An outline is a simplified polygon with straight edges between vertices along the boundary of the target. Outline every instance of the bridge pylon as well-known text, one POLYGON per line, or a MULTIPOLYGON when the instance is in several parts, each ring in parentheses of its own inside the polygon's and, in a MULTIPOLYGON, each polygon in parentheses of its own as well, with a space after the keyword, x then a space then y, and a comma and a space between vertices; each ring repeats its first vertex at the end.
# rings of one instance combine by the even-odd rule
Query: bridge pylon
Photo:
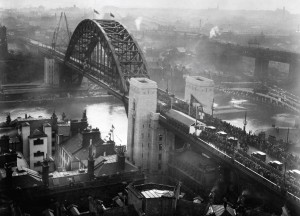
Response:
POLYGON ((157 108, 157 83, 147 78, 131 78, 130 82, 128 110, 128 124, 127 147, 127 159, 143 170, 151 172, 161 172, 166 171, 170 151, 174 142, 174 136, 170 131, 169 133, 159 125, 159 118, 160 114, 156 112, 157 108))
POLYGON ((268 79, 269 74, 269 70, 268 68, 269 64, 269 60, 257 57, 255 60, 255 65, 254 76, 260 80, 263 81, 268 79))

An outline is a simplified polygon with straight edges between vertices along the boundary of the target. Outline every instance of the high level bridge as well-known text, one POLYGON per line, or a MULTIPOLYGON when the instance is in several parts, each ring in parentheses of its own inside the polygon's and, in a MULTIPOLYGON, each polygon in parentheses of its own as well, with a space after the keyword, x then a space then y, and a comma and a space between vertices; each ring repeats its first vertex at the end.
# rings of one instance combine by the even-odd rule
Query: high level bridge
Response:
MULTIPOLYGON (((176 120, 171 118, 166 115, 166 110, 170 109, 174 100, 183 105, 177 108, 184 112, 188 113, 188 104, 180 100, 157 88, 156 82, 150 80, 147 68, 147 64, 140 48, 135 40, 123 25, 114 20, 84 20, 77 26, 71 38, 65 54, 39 42, 27 38, 23 39, 26 44, 44 55, 54 59, 55 62, 64 65, 65 69, 60 71, 60 81, 74 85, 80 85, 83 76, 104 88, 113 95, 124 102, 125 107, 128 114, 128 139, 127 143, 128 151, 128 158, 134 163, 143 169, 153 171, 159 171, 167 169, 170 154, 174 149, 174 141, 176 136, 188 143, 202 149, 202 151, 221 163, 228 166, 242 174, 250 177, 278 195, 283 196, 282 191, 278 185, 262 176, 262 175, 246 166, 232 154, 226 153, 210 143, 191 134, 186 130, 186 126, 176 120)), ((300 199, 290 192, 284 194, 291 201, 300 203, 300 199)), ((174 104, 172 108, 176 108, 174 104)))

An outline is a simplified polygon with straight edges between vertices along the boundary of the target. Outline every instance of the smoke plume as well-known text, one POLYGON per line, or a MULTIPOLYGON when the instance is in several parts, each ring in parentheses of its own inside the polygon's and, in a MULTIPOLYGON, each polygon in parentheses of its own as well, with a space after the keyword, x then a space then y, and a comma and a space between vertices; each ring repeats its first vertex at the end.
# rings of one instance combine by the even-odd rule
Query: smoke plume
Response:
POLYGON ((213 27, 210 31, 210 38, 216 37, 216 36, 220 35, 219 29, 218 26, 213 27))
POLYGON ((135 21, 136 27, 139 32, 140 30, 141 25, 143 18, 142 17, 138 17, 135 21))

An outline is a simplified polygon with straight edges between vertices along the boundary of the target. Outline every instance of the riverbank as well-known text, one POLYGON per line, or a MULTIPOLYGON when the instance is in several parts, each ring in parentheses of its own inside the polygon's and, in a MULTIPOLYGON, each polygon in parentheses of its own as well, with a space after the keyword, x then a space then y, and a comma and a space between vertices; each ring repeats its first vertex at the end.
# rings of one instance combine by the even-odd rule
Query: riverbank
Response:
POLYGON ((236 96, 237 98, 241 98, 248 99, 254 102, 264 104, 272 107, 277 109, 281 111, 288 111, 299 115, 300 111, 297 107, 290 104, 272 96, 260 93, 255 93, 251 90, 246 88, 242 89, 242 88, 237 89, 231 88, 215 88, 215 91, 236 96))

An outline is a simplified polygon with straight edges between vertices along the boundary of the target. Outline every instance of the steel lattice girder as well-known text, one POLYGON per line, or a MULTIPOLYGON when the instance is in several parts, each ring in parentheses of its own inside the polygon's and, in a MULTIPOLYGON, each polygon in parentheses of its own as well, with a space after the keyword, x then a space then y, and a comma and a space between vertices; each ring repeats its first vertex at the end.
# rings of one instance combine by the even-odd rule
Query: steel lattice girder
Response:
POLYGON ((145 77, 149 78, 146 61, 140 48, 135 40, 123 25, 114 20, 94 20, 86 19, 79 23, 72 36, 65 56, 65 62, 70 62, 75 59, 78 61, 75 63, 83 65, 88 59, 89 65, 97 69, 98 74, 91 72, 93 76, 97 76, 101 80, 111 85, 124 93, 128 93, 128 84, 127 80, 133 77, 145 77))

